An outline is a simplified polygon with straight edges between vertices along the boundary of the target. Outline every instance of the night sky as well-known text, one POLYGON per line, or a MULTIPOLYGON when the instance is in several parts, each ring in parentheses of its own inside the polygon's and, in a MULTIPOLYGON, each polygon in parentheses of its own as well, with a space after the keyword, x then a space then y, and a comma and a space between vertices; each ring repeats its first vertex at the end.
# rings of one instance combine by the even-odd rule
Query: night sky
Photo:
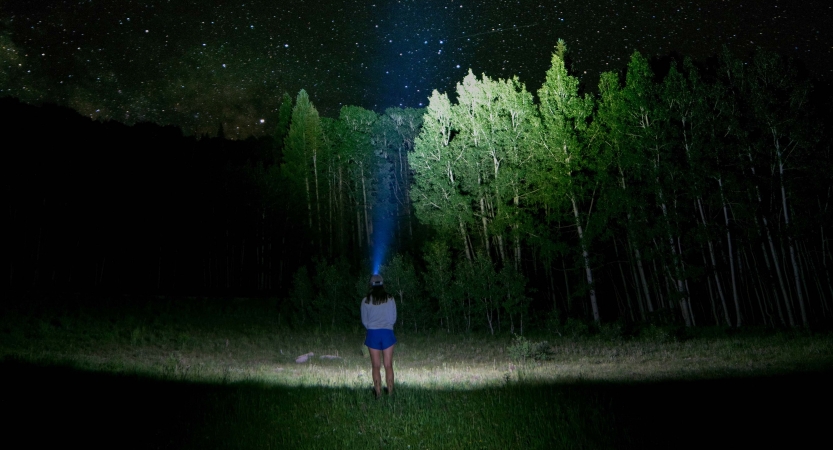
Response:
POLYGON ((424 107, 433 88, 450 93, 470 68, 476 73, 503 78, 517 75, 533 93, 542 85, 556 39, 563 38, 572 52, 573 70, 592 91, 602 71, 622 69, 634 49, 650 57, 675 52, 702 60, 718 53, 724 44, 742 57, 758 46, 800 59, 819 84, 829 85, 833 77, 833 7, 828 0, 779 1, 775 0, 628 1, 614 0, 386 0, 239 0, 235 2, 212 0, 89 0, 59 1, 3 0, 0 4, 0 95, 11 95, 33 103, 48 102, 69 106, 90 117, 131 123, 146 121, 181 126, 186 134, 215 134, 222 123, 228 136, 236 139, 273 131, 280 97, 285 91, 293 96, 303 87, 323 116, 336 117, 342 104, 357 105, 380 112, 390 106, 424 107))

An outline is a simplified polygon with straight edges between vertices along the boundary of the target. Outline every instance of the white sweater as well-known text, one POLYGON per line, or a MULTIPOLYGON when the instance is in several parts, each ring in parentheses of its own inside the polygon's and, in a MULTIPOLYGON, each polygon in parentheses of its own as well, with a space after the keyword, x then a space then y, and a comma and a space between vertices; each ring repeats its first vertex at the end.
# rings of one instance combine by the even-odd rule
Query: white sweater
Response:
POLYGON ((387 302, 376 305, 366 302, 366 298, 362 300, 361 307, 361 314, 362 322, 366 329, 370 330, 375 329, 393 329, 397 316, 396 304, 394 299, 390 297, 387 302))

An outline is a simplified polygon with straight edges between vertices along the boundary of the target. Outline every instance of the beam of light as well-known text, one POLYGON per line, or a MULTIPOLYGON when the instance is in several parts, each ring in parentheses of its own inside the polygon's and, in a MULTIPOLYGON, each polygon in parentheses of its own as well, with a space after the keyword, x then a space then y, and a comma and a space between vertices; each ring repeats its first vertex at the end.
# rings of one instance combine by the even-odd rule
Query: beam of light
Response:
POLYGON ((373 240, 371 249, 372 255, 372 274, 378 274, 387 254, 388 249, 390 245, 393 232, 395 216, 388 206, 387 208, 384 201, 379 203, 383 203, 374 209, 373 232, 373 240))
POLYGON ((392 186, 394 181, 391 176, 393 169, 392 165, 383 154, 379 154, 380 160, 376 170, 376 182, 379 186, 377 198, 373 210, 373 229, 371 247, 372 274, 377 275, 385 261, 389 249, 392 244, 397 217, 392 186))

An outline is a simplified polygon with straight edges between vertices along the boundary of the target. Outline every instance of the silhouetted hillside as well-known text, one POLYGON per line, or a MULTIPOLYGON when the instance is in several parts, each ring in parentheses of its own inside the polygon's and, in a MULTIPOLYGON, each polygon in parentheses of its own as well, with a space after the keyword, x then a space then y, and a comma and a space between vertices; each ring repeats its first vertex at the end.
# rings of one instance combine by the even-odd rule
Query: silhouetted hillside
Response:
MULTIPOLYGON (((129 126, 114 122, 96 122, 69 109, 52 105, 31 106, 9 98, 0 99, 0 127, 2 131, 8 220, 6 252, 8 268, 6 281, 12 289, 106 290, 119 291, 174 290, 193 291, 208 287, 208 270, 221 271, 219 260, 235 257, 245 264, 248 256, 242 249, 257 223, 262 225, 259 189, 252 181, 274 162, 271 138, 237 141, 185 137, 177 127, 145 123, 129 126)), ((217 288, 248 288, 243 281, 230 278, 217 288)))

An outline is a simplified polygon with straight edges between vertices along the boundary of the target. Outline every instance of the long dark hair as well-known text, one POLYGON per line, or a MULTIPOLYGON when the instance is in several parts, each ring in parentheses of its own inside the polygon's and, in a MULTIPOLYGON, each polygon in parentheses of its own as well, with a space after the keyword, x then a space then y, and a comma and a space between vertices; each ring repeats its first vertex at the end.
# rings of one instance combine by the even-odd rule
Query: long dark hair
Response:
POLYGON ((376 285, 371 287, 365 299, 365 303, 371 303, 374 305, 378 305, 387 302, 391 297, 391 295, 387 293, 383 285, 376 285))

